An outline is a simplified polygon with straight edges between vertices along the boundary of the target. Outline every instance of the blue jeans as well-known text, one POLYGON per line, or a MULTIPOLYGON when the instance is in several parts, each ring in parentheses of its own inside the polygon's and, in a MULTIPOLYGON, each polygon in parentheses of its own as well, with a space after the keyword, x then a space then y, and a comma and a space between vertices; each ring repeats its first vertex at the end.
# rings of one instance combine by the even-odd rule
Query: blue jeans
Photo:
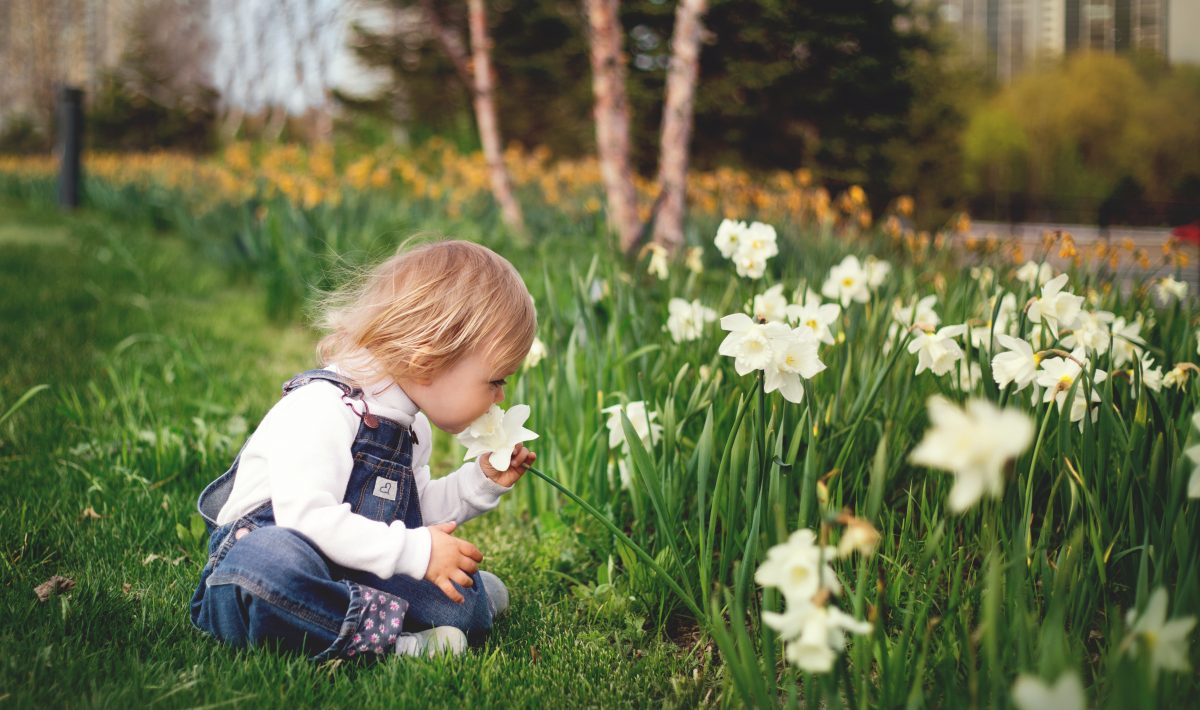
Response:
MULTIPOLYGON (((324 557, 313 542, 297 531, 277 526, 254 513, 215 530, 210 538, 209 556, 191 605, 191 619, 198 628, 235 647, 275 644, 282 650, 302 651, 314 661, 364 655, 354 643, 365 631, 368 599, 387 599, 399 604, 404 632, 445 625, 455 626, 476 640, 491 628, 493 611, 478 573, 473 576, 474 586, 466 588, 455 585, 466 600, 461 604, 453 602, 433 583, 399 574, 385 580, 366 572, 339 567, 324 557)), ((383 653, 389 652, 392 637, 385 640, 383 653)))

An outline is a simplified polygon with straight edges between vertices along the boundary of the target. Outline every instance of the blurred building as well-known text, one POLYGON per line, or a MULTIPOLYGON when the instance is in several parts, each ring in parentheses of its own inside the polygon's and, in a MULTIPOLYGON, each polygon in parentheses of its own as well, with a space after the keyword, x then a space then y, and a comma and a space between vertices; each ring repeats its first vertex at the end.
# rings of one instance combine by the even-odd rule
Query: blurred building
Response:
POLYGON ((1200 0, 937 0, 942 19, 956 29, 970 54, 987 65, 996 78, 1005 81, 1038 62, 1075 51, 1142 52, 1157 54, 1174 63, 1200 63, 1200 0))

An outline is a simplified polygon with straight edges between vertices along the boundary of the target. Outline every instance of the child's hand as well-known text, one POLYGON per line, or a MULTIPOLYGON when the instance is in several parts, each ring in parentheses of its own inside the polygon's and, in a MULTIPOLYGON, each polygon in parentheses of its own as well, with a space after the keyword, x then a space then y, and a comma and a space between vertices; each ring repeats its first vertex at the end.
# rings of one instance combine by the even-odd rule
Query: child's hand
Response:
POLYGON ((521 478, 536 459, 537 455, 519 442, 515 447, 508 470, 498 471, 490 464, 488 456, 481 456, 478 460, 481 467, 487 477, 500 486, 511 487, 521 478))
POLYGON ((473 586, 473 580, 469 575, 476 572, 483 556, 477 547, 467 541, 456 538, 451 535, 457 525, 454 521, 428 526, 432 545, 429 565, 424 577, 439 587, 448 598, 457 603, 464 603, 464 598, 452 584, 454 582, 464 587, 473 586))

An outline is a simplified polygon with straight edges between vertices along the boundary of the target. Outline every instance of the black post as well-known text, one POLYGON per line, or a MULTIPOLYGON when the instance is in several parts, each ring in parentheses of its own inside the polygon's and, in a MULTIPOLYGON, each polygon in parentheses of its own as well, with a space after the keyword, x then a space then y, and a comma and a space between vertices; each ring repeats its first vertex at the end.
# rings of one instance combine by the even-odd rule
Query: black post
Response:
POLYGON ((58 202, 61 208, 73 209, 79 206, 81 193, 81 157, 83 130, 83 115, 82 111, 83 93, 82 89, 64 85, 59 88, 57 112, 57 140, 56 151, 59 157, 60 166, 58 186, 58 202))

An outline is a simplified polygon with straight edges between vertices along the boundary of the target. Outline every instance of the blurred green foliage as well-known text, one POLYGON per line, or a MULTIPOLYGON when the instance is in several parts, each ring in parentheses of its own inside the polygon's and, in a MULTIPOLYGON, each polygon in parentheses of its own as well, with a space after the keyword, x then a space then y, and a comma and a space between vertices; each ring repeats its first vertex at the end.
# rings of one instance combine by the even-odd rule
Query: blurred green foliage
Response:
POLYGON ((1075 219, 1103 224, 1126 222, 1180 222, 1200 216, 1196 186, 1200 176, 1200 68, 1185 66, 1169 67, 1147 60, 1100 54, 1078 54, 1059 65, 1024 74, 973 111, 963 138, 966 189, 977 199, 975 214, 987 214, 991 199, 998 213, 1007 209, 1014 219, 1075 219))

